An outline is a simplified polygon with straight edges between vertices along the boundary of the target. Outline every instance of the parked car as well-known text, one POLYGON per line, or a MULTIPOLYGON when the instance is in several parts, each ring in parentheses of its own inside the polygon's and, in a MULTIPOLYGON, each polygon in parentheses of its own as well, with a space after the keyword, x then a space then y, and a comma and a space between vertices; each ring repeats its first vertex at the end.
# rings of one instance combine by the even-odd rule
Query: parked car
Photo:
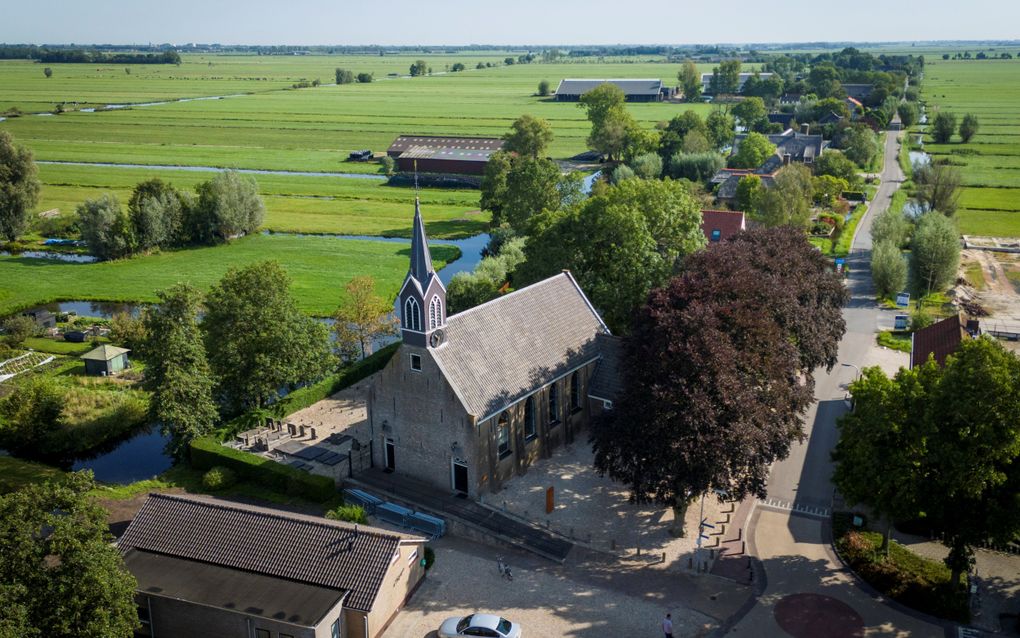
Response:
POLYGON ((457 638, 465 636, 476 636, 492 638, 521 638, 522 633, 520 625, 493 614, 486 614, 476 613, 468 616, 449 618, 443 622, 438 631, 438 638, 457 638))
POLYGON ((366 149, 355 151, 350 153, 348 159, 350 161, 360 161, 358 162, 368 161, 373 158, 373 154, 371 150, 366 149))

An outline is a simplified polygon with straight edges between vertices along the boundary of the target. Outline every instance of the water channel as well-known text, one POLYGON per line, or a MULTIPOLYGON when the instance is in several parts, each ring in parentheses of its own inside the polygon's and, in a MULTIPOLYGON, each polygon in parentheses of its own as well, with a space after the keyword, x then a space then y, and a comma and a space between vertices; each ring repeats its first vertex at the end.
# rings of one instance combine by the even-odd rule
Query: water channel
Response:
POLYGON ((335 177, 384 181, 390 178, 384 175, 369 173, 324 172, 306 171, 295 171, 260 169, 238 169, 208 166, 192 166, 119 163, 87 162, 44 160, 37 160, 36 164, 47 165, 53 165, 99 167, 130 169, 142 169, 197 172, 223 172, 229 170, 242 174, 296 176, 323 177, 335 177))

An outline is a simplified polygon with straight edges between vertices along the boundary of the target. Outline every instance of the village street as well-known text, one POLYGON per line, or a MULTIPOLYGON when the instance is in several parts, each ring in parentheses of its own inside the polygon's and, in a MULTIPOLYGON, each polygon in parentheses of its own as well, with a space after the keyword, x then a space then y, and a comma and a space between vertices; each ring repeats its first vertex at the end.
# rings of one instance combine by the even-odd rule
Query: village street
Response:
POLYGON ((831 550, 828 520, 833 498, 831 451, 839 438, 835 420, 848 409, 843 399, 848 385, 862 367, 882 363, 894 369, 896 361, 875 345, 875 329, 892 326, 892 311, 880 309, 874 302, 869 266, 871 246, 870 227, 875 214, 886 208, 904 176, 897 160, 899 144, 895 135, 889 133, 886 140, 882 184, 869 210, 860 223, 848 261, 851 301, 843 312, 848 328, 839 348, 839 363, 830 373, 820 369, 816 374, 816 402, 808 414, 805 442, 794 446, 789 457, 774 466, 769 483, 767 504, 759 503, 748 530, 752 553, 761 561, 766 578, 764 591, 754 607, 729 631, 729 635, 806 637, 813 636, 938 636, 949 630, 898 610, 887 602, 872 597, 841 565, 831 550))

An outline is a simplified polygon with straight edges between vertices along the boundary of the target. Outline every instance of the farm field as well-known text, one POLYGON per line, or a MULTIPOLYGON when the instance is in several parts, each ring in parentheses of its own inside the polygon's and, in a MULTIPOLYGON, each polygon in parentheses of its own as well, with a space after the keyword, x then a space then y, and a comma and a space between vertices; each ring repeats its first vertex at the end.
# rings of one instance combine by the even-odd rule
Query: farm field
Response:
MULTIPOLYGON (((316 316, 329 316, 342 300, 344 284, 354 276, 369 275, 375 278, 377 294, 389 299, 395 296, 406 272, 410 248, 405 244, 367 240, 269 235, 255 235, 221 246, 196 248, 93 264, 81 264, 0 255, 0 316, 45 302, 60 300, 85 300, 155 302, 155 292, 183 280, 205 290, 229 269, 265 259, 274 259, 280 262, 292 279, 291 289, 301 310, 316 316)), ((431 246, 436 269, 459 256, 458 248, 438 244, 431 246)))
MULTIPOLYGON (((263 228, 276 232, 297 232, 410 237, 414 193, 411 189, 389 186, 382 180, 286 175, 256 175, 266 206, 266 215, 263 228)), ((59 209, 62 214, 72 214, 78 203, 106 192, 114 193, 125 206, 136 183, 158 176, 183 190, 191 190, 199 183, 212 178, 213 173, 142 168, 119 168, 41 164, 38 171, 43 187, 37 211, 59 209)), ((478 211, 479 194, 477 190, 421 189, 420 196, 429 236, 438 239, 458 239, 484 232, 490 215, 478 211)))
POLYGON ((979 117, 980 129, 972 141, 963 145, 957 136, 948 144, 934 144, 926 137, 925 150, 937 158, 947 158, 962 168, 963 185, 957 219, 961 234, 1004 236, 1020 236, 1020 115, 1015 107, 1020 95, 1020 63, 1016 60, 954 61, 932 60, 926 65, 923 92, 930 118, 939 108, 956 114, 958 121, 969 112, 979 117))

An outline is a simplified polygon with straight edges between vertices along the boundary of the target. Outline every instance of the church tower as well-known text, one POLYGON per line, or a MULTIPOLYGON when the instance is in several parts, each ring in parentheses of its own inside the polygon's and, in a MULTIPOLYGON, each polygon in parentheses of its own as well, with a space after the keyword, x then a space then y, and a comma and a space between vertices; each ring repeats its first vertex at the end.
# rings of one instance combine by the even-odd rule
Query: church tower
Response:
POLYGON ((446 290, 433 267, 418 198, 416 197, 412 234, 410 267, 399 295, 399 302, 402 340, 405 344, 421 347, 437 347, 443 343, 446 318, 446 290))

